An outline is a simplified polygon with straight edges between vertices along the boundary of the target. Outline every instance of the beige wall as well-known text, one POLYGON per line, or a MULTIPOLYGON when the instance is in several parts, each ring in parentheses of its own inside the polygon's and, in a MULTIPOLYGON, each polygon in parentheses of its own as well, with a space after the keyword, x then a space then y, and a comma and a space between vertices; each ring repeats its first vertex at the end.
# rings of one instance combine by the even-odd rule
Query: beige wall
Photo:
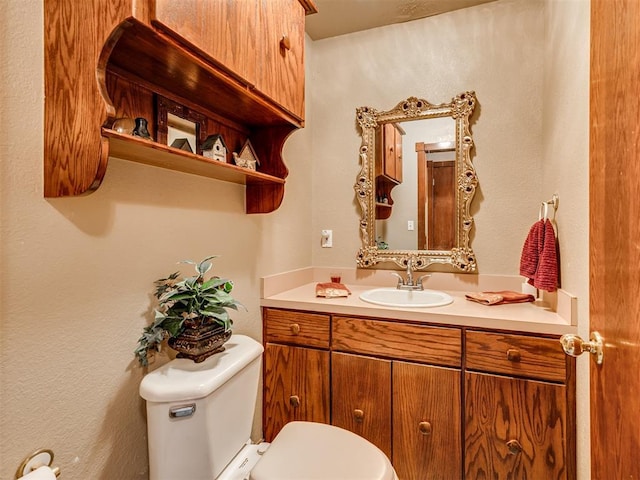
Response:
MULTIPOLYGON (((542 190, 549 198, 552 193, 558 193, 560 199, 557 214, 558 238, 561 256, 562 287, 578 297, 578 332, 584 338, 589 338, 589 175, 589 98, 590 0, 545 0, 546 9, 543 128, 544 148, 542 171, 542 190)), ((584 356, 577 359, 577 419, 578 479, 590 479, 590 450, 589 367, 591 359, 584 356)))
POLYGON ((319 229, 334 229, 334 249, 323 249, 314 241, 313 258, 315 265, 352 265, 360 243, 358 223, 360 213, 354 199, 353 185, 358 171, 358 150, 360 143, 355 118, 356 107, 365 105, 386 111, 413 94, 434 103, 447 101, 464 90, 475 90, 479 104, 471 126, 476 146, 474 158, 480 185, 473 204, 476 224, 472 242, 478 259, 479 272, 487 274, 516 274, 523 241, 532 222, 537 219, 538 205, 542 195, 542 131, 541 126, 544 17, 540 2, 505 0, 430 18, 327 39, 315 42, 311 79, 311 115, 314 119, 313 140, 314 235, 319 235, 319 229))
MULTIPOLYGON (((0 19, 0 71, 1 253, 0 360, 0 477, 11 478, 22 457, 38 447, 52 448, 66 480, 147 478, 144 406, 136 393, 143 371, 133 362, 132 349, 142 327, 148 322, 153 280, 172 271, 176 260, 220 254, 215 270, 236 280, 236 295, 250 310, 235 316, 236 331, 260 338, 259 276, 306 266, 353 266, 359 242, 353 184, 359 167, 355 107, 365 105, 385 110, 413 94, 439 103, 466 89, 475 89, 480 103, 472 130, 477 144, 474 159, 481 185, 474 204, 476 227, 473 242, 481 273, 516 274, 521 246, 530 224, 537 219, 538 203, 557 191, 560 195, 559 223, 564 287, 579 297, 579 329, 588 329, 587 173, 588 31, 581 22, 568 29, 543 27, 545 20, 588 19, 587 0, 550 0, 546 13, 540 1, 505 0, 439 17, 308 43, 307 129, 294 134, 285 146, 285 157, 290 170, 283 207, 269 215, 249 216, 243 213, 243 187, 111 159, 104 184, 95 194, 80 198, 46 200, 42 198, 42 140, 43 96, 42 8, 40 0, 9 0, 0 19), (320 229, 334 230, 334 249, 320 249, 320 229)), ((580 439, 581 478, 588 478, 588 446, 580 439)), ((589 408, 581 399, 579 413, 589 408)))
POLYGON ((287 143, 284 156, 291 171, 283 206, 271 215, 244 215, 244 187, 112 159, 102 186, 92 196, 47 200, 42 197, 43 121, 43 13, 41 0, 12 0, 4 2, 0 23, 0 66, 2 73, 0 92, 1 229, 0 373, 0 478, 11 479, 23 457, 40 447, 53 448, 64 480, 123 480, 147 477, 146 435, 143 403, 136 392, 144 370, 136 365, 132 352, 143 326, 150 320, 152 281, 174 271, 177 260, 202 258, 210 253, 222 255, 213 265, 216 271, 235 280, 235 295, 249 310, 234 315, 236 331, 260 339, 259 280, 261 276, 310 265, 311 161, 307 131, 296 132, 287 143))

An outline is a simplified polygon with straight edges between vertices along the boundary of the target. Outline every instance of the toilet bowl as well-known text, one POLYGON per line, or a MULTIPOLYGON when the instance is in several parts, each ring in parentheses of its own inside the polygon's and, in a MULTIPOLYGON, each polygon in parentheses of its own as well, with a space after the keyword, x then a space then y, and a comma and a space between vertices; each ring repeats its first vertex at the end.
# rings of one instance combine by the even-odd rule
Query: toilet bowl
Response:
POLYGON ((261 372, 262 345, 249 337, 234 334, 225 345, 225 351, 215 355, 198 364, 186 359, 175 359, 146 375, 140 385, 140 395, 146 400, 150 480, 398 480, 389 460, 381 450, 360 436, 338 427, 318 423, 297 421, 286 424, 270 444, 251 445, 250 438, 261 372))

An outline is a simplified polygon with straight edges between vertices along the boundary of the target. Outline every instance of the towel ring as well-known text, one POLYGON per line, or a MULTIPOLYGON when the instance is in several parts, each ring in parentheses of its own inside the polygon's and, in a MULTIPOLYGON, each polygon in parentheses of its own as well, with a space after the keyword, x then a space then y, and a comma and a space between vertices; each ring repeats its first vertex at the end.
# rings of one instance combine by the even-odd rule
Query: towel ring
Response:
POLYGON ((545 220, 549 219, 549 205, 553 206, 553 221, 555 221, 555 215, 558 207, 559 199, 558 195, 554 194, 550 200, 541 202, 541 205, 539 211, 539 220, 545 220))

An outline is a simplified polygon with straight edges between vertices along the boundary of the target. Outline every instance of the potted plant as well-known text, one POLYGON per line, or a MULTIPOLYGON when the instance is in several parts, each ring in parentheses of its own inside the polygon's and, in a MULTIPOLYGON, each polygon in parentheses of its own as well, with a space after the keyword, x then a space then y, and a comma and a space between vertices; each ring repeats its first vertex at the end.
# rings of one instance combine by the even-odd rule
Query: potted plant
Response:
POLYGON ((158 301, 158 306, 155 310, 155 318, 152 324, 144 328, 136 349, 135 354, 142 366, 148 365, 149 355, 160 350, 161 342, 168 338, 169 346, 178 351, 178 357, 191 359, 198 363, 210 356, 224 349, 223 345, 231 336, 231 328, 232 322, 227 309, 237 310, 242 305, 232 297, 233 282, 229 280, 215 276, 205 279, 205 275, 210 271, 213 266, 211 260, 217 256, 210 256, 198 263, 189 260, 178 263, 191 264, 195 266, 196 275, 179 279, 180 272, 176 272, 155 282, 156 289, 154 294, 158 301))

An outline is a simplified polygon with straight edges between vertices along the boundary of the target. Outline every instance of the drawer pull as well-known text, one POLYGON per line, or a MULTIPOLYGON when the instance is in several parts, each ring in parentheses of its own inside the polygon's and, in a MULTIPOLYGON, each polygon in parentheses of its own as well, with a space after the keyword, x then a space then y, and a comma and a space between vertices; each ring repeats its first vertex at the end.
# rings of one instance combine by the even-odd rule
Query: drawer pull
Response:
POLYGON ((514 439, 507 442, 507 447, 509 451, 509 454, 513 455, 517 455, 521 452, 523 447, 522 446, 517 440, 514 439))
POLYGON ((299 396, 295 395, 291 395, 289 401, 291 406, 295 408, 296 408, 300 405, 300 401, 299 396))
POLYGON ((300 331, 300 325, 298 324, 291 324, 290 327, 290 329, 293 335, 298 335, 300 331))
POLYGON ((426 421, 423 421, 419 423, 419 427, 420 433, 426 436, 427 435, 431 435, 432 431, 432 426, 430 422, 426 421))
POLYGON ((290 39, 287 35, 283 35, 280 41, 280 47, 285 50, 290 50, 291 48, 291 43, 290 39))
POLYGON ((363 410, 359 409, 355 409, 353 413, 354 418, 356 422, 360 423, 363 422, 364 417, 364 413, 363 410))
POLYGON ((506 355, 508 360, 514 362, 519 362, 521 359, 521 355, 518 349, 508 349, 506 355))

